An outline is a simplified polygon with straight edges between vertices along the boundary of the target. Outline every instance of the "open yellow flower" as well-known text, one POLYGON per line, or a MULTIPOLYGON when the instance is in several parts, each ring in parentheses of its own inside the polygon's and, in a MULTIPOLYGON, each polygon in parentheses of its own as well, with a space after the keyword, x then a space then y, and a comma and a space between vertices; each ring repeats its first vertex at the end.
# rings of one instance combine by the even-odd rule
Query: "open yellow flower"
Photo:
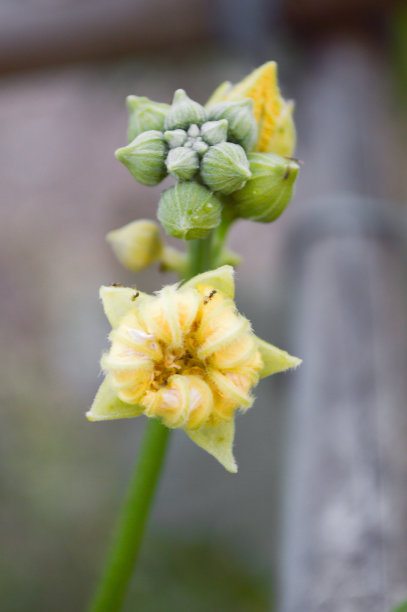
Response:
POLYGON ((283 156, 291 156, 295 150, 296 136, 293 118, 294 105, 293 101, 286 101, 281 95, 278 84, 277 71, 277 64, 273 61, 269 61, 255 70, 241 81, 234 86, 229 82, 222 83, 215 91, 207 103, 208 108, 220 102, 241 100, 245 98, 251 98, 254 103, 253 111, 258 125, 258 139, 253 151, 277 154, 283 156))
POLYGON ((105 313, 113 329, 110 335, 111 348, 102 358, 102 366, 106 376, 87 415, 89 420, 94 421, 137 416, 141 414, 158 419, 167 427, 184 429, 191 439, 211 454, 231 472, 237 472, 232 450, 234 434, 234 417, 237 410, 246 411, 254 401, 251 390, 261 378, 299 365, 300 360, 257 338, 252 331, 249 321, 237 311, 234 302, 233 267, 223 266, 216 270, 200 274, 182 285, 167 286, 154 296, 141 293, 130 288, 113 286, 100 288, 105 313))

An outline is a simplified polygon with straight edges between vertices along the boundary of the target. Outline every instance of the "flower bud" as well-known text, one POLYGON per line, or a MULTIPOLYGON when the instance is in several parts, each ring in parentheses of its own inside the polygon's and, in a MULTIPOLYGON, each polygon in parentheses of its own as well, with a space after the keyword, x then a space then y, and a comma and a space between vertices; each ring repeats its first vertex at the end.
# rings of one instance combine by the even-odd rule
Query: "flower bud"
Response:
POLYGON ((128 134, 129 143, 141 133, 150 130, 162 130, 164 126, 164 118, 170 108, 169 104, 164 104, 155 102, 146 97, 142 97, 131 95, 126 97, 126 103, 129 111, 128 134))
POLYGON ((211 107, 208 111, 209 119, 213 120, 226 119, 228 123, 228 140, 241 145, 246 151, 250 151, 255 143, 257 138, 257 126, 253 112, 253 101, 249 98, 233 102, 221 102, 211 107))
POLYGON ((241 190, 234 193, 232 198, 239 216, 255 221, 267 223, 275 220, 283 211, 288 204, 293 194, 295 180, 299 169, 298 165, 295 161, 281 157, 275 154, 250 153, 248 157, 252 176, 241 190))
POLYGON ((135 179, 142 184, 150 186, 158 184, 166 175, 165 158, 166 160, 167 149, 163 134, 155 130, 150 130, 140 134, 128 145, 119 149, 115 152, 117 159, 125 165, 135 179))
POLYGON ((134 222, 130 223, 119 229, 109 232, 106 237, 111 246, 114 253, 122 265, 131 270, 138 271, 148 266, 152 263, 160 258, 163 247, 158 225, 152 221, 146 220, 139 220, 134 222))
POLYGON ((179 129, 174 130, 168 130, 164 133, 164 137, 167 142, 170 149, 171 149, 183 146, 187 139, 187 134, 185 130, 179 129))
POLYGON ((230 194, 242 188, 251 174, 248 161, 244 149, 239 145, 226 142, 211 147, 202 159, 200 172, 203 181, 211 190, 225 194, 230 194))
POLYGON ((164 124, 165 130, 173 130, 178 128, 187 129, 191 124, 195 124, 199 125, 207 120, 207 115, 205 109, 198 103, 190 99, 184 90, 178 89, 174 95, 173 102, 171 107, 165 118, 164 124))
POLYGON ((199 158, 198 153, 191 148, 177 147, 169 151, 166 161, 167 171, 175 178, 183 181, 192 179, 199 167, 199 158))
POLYGON ((201 126, 201 130, 202 138, 208 145, 215 145, 227 140, 228 123, 226 119, 222 119, 217 121, 210 121, 206 122, 201 126))
POLYGON ((211 230, 219 225, 221 216, 221 204, 218 198, 206 188, 195 181, 178 183, 174 186, 164 191, 159 202, 158 217, 166 232, 171 236, 188 240, 200 238, 204 238, 211 230))
POLYGON ((226 81, 216 89, 206 105, 209 114, 213 105, 221 102, 241 100, 245 98, 251 98, 254 103, 254 114, 258 127, 258 136, 253 151, 274 153, 284 156, 293 154, 296 139, 294 122, 292 117, 294 106, 292 102, 284 100, 279 90, 277 72, 277 62, 269 61, 255 70, 240 82, 233 86, 226 81))

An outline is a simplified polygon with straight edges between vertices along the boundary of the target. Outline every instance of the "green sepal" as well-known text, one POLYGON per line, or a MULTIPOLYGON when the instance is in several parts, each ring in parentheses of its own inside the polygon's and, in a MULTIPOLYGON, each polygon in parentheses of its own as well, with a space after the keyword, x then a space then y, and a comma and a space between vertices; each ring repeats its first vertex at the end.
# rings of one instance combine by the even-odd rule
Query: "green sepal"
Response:
POLYGON ((134 308, 136 299, 139 301, 148 297, 148 295, 140 292, 132 288, 117 286, 102 286, 100 289, 99 294, 102 301, 104 311, 107 318, 113 329, 116 329, 119 325, 122 318, 126 315, 128 311, 134 308))
POLYGON ((260 372, 260 379, 276 373, 285 371, 289 369, 298 367, 302 362, 302 360, 296 357, 292 356, 288 353, 270 344, 256 336, 256 342, 263 362, 263 366, 260 372))
POLYGON ((198 284, 202 284, 210 286, 218 290, 226 296, 232 299, 234 298, 235 291, 234 274, 234 268, 230 265, 224 265, 216 269, 204 272, 195 276, 184 284, 182 288, 195 288, 198 284))
POLYGON ((107 375, 98 390, 95 397, 90 410, 86 414, 87 420, 94 421, 108 420, 122 418, 130 418, 138 416, 143 412, 143 408, 141 406, 134 404, 128 404, 120 400, 117 395, 111 380, 111 376, 107 375))
POLYGON ((202 427, 197 430, 185 430, 188 435, 193 441, 216 459, 224 466, 226 470, 232 473, 237 473, 237 465, 233 453, 233 447, 235 428, 234 419, 216 426, 210 426, 202 427))

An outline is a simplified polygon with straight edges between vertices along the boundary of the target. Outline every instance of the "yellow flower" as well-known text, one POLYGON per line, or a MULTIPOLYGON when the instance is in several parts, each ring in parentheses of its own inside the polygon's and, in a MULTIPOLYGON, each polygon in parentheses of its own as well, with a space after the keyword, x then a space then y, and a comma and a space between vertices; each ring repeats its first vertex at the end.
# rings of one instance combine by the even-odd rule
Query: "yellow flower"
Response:
POLYGON ((215 91, 207 103, 207 108, 221 101, 235 101, 250 97, 254 103, 254 113, 258 126, 258 139, 252 151, 275 153, 282 156, 291 156, 294 151, 296 140, 295 128, 293 119, 294 103, 290 101, 285 101, 281 95, 278 85, 277 66, 276 62, 270 61, 258 68, 237 84, 233 86, 228 82, 221 84, 215 91))
POLYGON ((110 336, 111 348, 102 358, 102 366, 106 376, 87 415, 88 419, 93 421, 137 416, 143 414, 151 418, 158 418, 167 427, 184 429, 191 439, 221 462, 231 472, 237 471, 232 449, 234 434, 234 417, 237 410, 246 411, 254 401, 251 391, 260 378, 299 365, 300 360, 257 338, 252 331, 249 321, 237 311, 233 300, 234 294, 233 267, 223 266, 216 270, 200 274, 181 286, 166 286, 153 297, 125 287, 101 287, 101 296, 106 314, 113 328, 110 336))

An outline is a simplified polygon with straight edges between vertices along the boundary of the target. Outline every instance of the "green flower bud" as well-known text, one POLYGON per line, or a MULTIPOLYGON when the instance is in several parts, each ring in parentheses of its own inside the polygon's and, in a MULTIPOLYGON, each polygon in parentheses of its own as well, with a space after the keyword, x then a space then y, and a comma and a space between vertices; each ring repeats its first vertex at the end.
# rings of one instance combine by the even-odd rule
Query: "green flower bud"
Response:
POLYGON ((170 149, 171 149, 183 146, 187 139, 187 134, 185 130, 179 129, 174 130, 168 130, 164 132, 164 137, 167 142, 170 149))
POLYGON ((243 189, 234 193, 232 198, 239 216, 260 222, 267 223, 273 221, 279 217, 289 202, 293 194, 295 180, 299 169, 298 164, 293 160, 281 157, 275 154, 251 153, 248 157, 252 175, 243 189))
POLYGON ((163 192, 159 203, 158 218, 167 233, 172 236, 186 240, 204 238, 211 230, 219 225, 221 218, 221 204, 218 198, 206 188, 194 181, 179 183, 163 192))
POLYGON ((141 97, 130 95, 125 98, 129 113, 128 134, 129 143, 141 133, 150 130, 163 130, 165 117, 170 108, 168 104, 157 103, 145 97, 141 97))
POLYGON ((122 265, 131 270, 136 271, 141 270, 160 258, 163 247, 159 231, 159 226, 154 222, 147 220, 139 220, 134 222, 130 223, 119 229, 109 232, 106 237, 111 246, 114 253, 122 265))
POLYGON ((191 124, 195 124, 199 125, 207 120, 207 115, 205 109, 199 104, 189 98, 184 90, 178 89, 174 95, 173 102, 171 107, 165 118, 164 124, 165 130, 173 130, 178 128, 187 129, 191 124))
POLYGON ((163 134, 155 130, 150 130, 140 134, 128 145, 119 149, 115 152, 117 159, 125 165, 135 179, 142 184, 150 186, 158 184, 167 174, 166 170, 165 161, 167 153, 167 149, 163 134))
POLYGON ((169 151, 166 161, 167 170, 173 177, 179 180, 190 180, 196 173, 199 167, 199 156, 192 148, 178 147, 169 151))
POLYGON ((240 145, 224 142, 209 148, 208 152, 204 156, 201 163, 201 176, 203 181, 211 190, 225 194, 230 194, 242 188, 251 174, 248 161, 244 150, 240 145))
POLYGON ((213 120, 226 119, 228 122, 228 140, 241 145, 246 151, 250 151, 256 142, 257 136, 257 124, 254 116, 252 99, 246 98, 247 99, 231 102, 221 102, 211 107, 208 111, 209 119, 213 120))
POLYGON ((217 121, 209 121, 204 123, 201 127, 201 132, 202 138, 207 144, 211 145, 215 145, 220 143, 226 141, 227 137, 228 127, 228 122, 225 118, 217 121))
POLYGON ((188 136, 195 138, 201 135, 200 129, 197 124, 192 124, 188 129, 188 136))

